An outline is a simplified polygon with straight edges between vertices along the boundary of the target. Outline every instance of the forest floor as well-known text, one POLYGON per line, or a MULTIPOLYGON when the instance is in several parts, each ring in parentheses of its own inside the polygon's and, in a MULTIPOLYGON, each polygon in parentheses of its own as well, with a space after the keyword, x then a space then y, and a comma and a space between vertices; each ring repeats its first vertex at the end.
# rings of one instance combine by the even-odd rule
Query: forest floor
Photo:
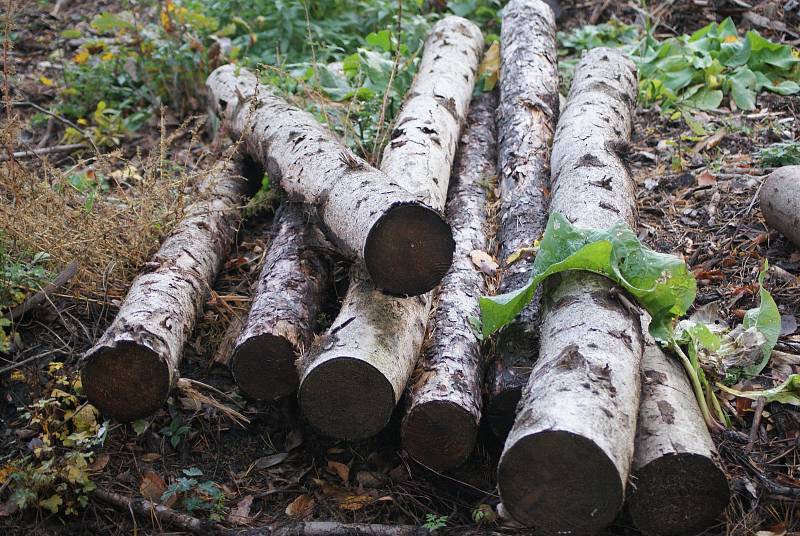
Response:
MULTIPOLYGON (((217 149, 199 124, 203 103, 185 101, 180 109, 163 109, 91 162, 62 153, 18 161, 14 170, 5 161, 2 189, 32 180, 70 180, 75 188, 60 201, 53 188, 30 197, 30 211, 43 210, 6 224, 17 236, 36 235, 55 262, 55 274, 72 259, 81 262, 81 274, 48 305, 14 325, 10 352, 0 360, 0 420, 0 527, 4 534, 102 534, 159 533, 170 529, 88 498, 93 487, 158 500, 167 489, 175 490, 170 506, 237 528, 299 519, 426 526, 440 533, 520 532, 494 518, 499 500, 493 478, 501 445, 482 429, 478 449, 466 465, 445 475, 432 472, 414 462, 401 450, 398 418, 376 437, 356 444, 321 437, 304 424, 293 398, 271 403, 255 403, 240 397, 226 368, 216 365, 213 359, 231 319, 247 310, 248 290, 266 250, 273 198, 250 208, 237 243, 213 289, 181 366, 181 375, 197 382, 193 387, 234 408, 250 422, 236 422, 217 405, 201 403, 191 390, 177 391, 152 419, 127 426, 84 413, 76 374, 78 359, 110 322, 133 275, 158 244, 163 228, 180 213, 186 188, 200 176, 203 165, 217 149), (28 456, 25 478, 34 490, 37 474, 58 488, 39 498, 39 507, 17 510, 8 498, 12 461, 28 456), (82 180, 99 175, 106 177, 87 210, 60 215, 64 203, 88 203, 82 180), (41 429, 65 424, 67 412, 87 423, 51 443, 41 429), (44 467, 39 458, 52 451, 69 458, 61 468, 44 467), (71 481, 50 473, 71 470, 71 481)), ((694 132, 684 121, 671 119, 653 109, 637 108, 629 160, 637 183, 641 239, 652 248, 684 256, 699 282, 697 306, 717 302, 723 319, 738 324, 744 310, 757 304, 757 275, 765 258, 771 266, 766 283, 786 321, 776 350, 800 355, 800 291, 800 251, 764 223, 756 198, 764 176, 771 171, 755 158, 756 148, 800 136, 800 97, 762 93, 753 113, 723 108, 694 116, 705 124, 705 133, 694 132)), ((778 535, 800 530, 800 412, 788 405, 768 404, 753 429, 755 402, 731 397, 727 402, 735 433, 717 440, 721 459, 731 482, 732 504, 708 534, 778 535)), ((13 15, 13 101, 30 103, 1 111, 15 135, 1 140, 5 146, 54 146, 66 126, 39 113, 63 97, 52 82, 64 67, 54 60, 54 51, 62 50, 61 61, 79 51, 79 38, 64 35, 117 3, 73 0, 53 16, 48 2, 22 2, 13 15)), ((693 31, 724 16, 708 1, 649 2, 648 9, 660 17, 660 32, 676 34, 693 31)), ((644 24, 643 11, 635 2, 564 1, 559 29, 581 28, 596 13, 599 22, 615 17, 626 24, 644 24)), ((766 386, 800 368, 796 363, 773 367, 740 388, 766 386)), ((344 262, 336 271, 337 290, 326 316, 332 319, 348 281, 344 262)), ((799 37, 778 27, 761 28, 762 34, 783 42, 799 37)), ((637 533, 623 512, 608 534, 637 533)), ((770 18, 780 2, 753 2, 753 13, 770 18)), ((743 29, 742 13, 732 14, 743 29)))

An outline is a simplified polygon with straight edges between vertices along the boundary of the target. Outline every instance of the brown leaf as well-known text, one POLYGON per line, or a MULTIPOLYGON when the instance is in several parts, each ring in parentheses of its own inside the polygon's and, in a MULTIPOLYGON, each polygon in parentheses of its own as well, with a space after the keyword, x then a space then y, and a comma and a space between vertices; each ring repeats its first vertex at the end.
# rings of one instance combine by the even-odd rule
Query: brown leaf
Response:
POLYGON ((312 495, 308 494, 303 494, 294 499, 286 508, 285 512, 289 517, 302 518, 310 517, 313 512, 315 505, 315 501, 312 495))
POLYGON ((91 463, 87 467, 88 471, 94 472, 98 472, 103 470, 110 461, 110 455, 106 453, 102 453, 91 463))
POLYGON ((144 472, 139 489, 142 496, 146 499, 153 502, 160 502, 162 494, 166 491, 167 487, 163 478, 155 472, 149 470, 144 472))
POLYGON ((694 152, 698 153, 706 149, 710 149, 718 145, 724 138, 727 134, 726 128, 720 128, 713 134, 707 137, 696 144, 694 148, 694 152))
POLYGON ((0 502, 0 517, 7 517, 14 514, 18 511, 18 507, 17 503, 13 500, 7 500, 9 501, 0 502))
POLYGON ((371 496, 367 495, 353 495, 346 497, 339 502, 338 507, 344 510, 355 511, 363 509, 366 505, 370 504, 373 500, 371 496))
POLYGON ((250 512, 251 506, 254 498, 253 495, 246 495, 237 503, 236 507, 231 510, 227 518, 228 522, 237 525, 246 525, 251 521, 250 512))
POLYGON ((148 463, 156 461, 160 459, 161 455, 158 453, 144 453, 146 454, 142 455, 141 460, 148 463))
POLYGON ((697 182, 698 186, 712 186, 716 184, 717 180, 716 176, 711 173, 707 170, 705 170, 697 176, 697 182))
POLYGON ((474 265, 483 273, 491 276, 496 274, 498 268, 498 264, 492 257, 492 256, 485 252, 480 250, 472 250, 470 253, 470 257, 474 265))
POLYGON ((338 475, 341 480, 346 483, 349 481, 349 467, 342 463, 330 460, 327 462, 327 466, 330 471, 338 475))
POLYGON ((254 462, 256 469, 266 469, 280 464, 288 458, 289 454, 287 453, 278 453, 273 455, 264 457, 258 459, 254 462))

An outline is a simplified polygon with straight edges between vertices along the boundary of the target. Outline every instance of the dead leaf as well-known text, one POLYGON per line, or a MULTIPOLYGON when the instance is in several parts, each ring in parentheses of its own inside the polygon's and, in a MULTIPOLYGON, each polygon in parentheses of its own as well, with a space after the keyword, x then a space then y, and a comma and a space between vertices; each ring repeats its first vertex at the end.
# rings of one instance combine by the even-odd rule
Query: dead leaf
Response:
POLYGON ((13 500, 7 500, 9 501, 0 502, 0 517, 7 517, 14 514, 18 511, 18 507, 17 503, 13 500))
POLYGON ((387 476, 380 472, 366 471, 359 471, 356 475, 356 480, 361 488, 368 489, 380 488, 385 486, 388 480, 387 476))
POLYGON ((250 511, 254 497, 251 495, 246 495, 237 503, 236 507, 231 510, 227 518, 228 522, 237 525, 247 525, 251 520, 250 515, 250 511))
POLYGON ((149 463, 159 460, 162 456, 158 453, 154 453, 150 452, 152 453, 145 453, 141 458, 142 461, 149 463))
POLYGON ((781 321, 780 336, 785 336, 793 334, 797 329, 798 325, 797 320, 793 315, 781 315, 781 321))
POLYGON ((495 40, 484 55, 483 59, 479 67, 478 76, 484 78, 484 82, 483 86, 484 91, 491 91, 495 86, 498 79, 500 63, 500 49, 499 42, 495 40))
POLYGON ((327 466, 330 471, 338 475, 341 480, 346 484, 349 480, 349 467, 342 463, 330 460, 327 462, 327 466))
POLYGON ((256 469, 265 469, 276 466, 280 464, 288 458, 289 454, 285 452, 283 453, 279 453, 269 456, 263 457, 258 459, 254 462, 256 469))
POLYGON ((303 518, 310 517, 313 512, 315 505, 315 501, 312 495, 308 494, 303 494, 294 499, 286 508, 285 512, 287 516, 297 518, 303 518))
POLYGON ((705 138, 696 144, 694 148, 694 152, 699 153, 706 149, 710 149, 718 145, 724 138, 727 134, 727 128, 720 128, 713 134, 705 138))
POLYGON ((698 186, 712 186, 716 184, 717 180, 716 176, 711 173, 707 170, 705 170, 697 176, 697 182, 698 186))
POLYGON ((91 463, 87 466, 87 470, 93 472, 98 472, 103 470, 110 461, 110 455, 107 453, 102 453, 91 463))
POLYGON ((766 530, 761 530, 756 532, 756 536, 785 536, 787 532, 786 524, 780 523, 771 527, 766 530))
POLYGON ((163 478, 153 471, 145 471, 142 478, 139 489, 142 496, 146 499, 153 502, 160 502, 162 494, 166 491, 167 486, 163 478))
POLYGON ((371 504, 373 500, 371 496, 367 495, 353 495, 344 498, 339 502, 338 507, 344 510, 355 511, 363 509, 366 505, 371 504))
POLYGON ((479 270, 485 274, 492 276, 496 274, 498 268, 498 264, 492 257, 492 256, 485 252, 480 250, 472 250, 470 253, 470 257, 473 263, 479 270))

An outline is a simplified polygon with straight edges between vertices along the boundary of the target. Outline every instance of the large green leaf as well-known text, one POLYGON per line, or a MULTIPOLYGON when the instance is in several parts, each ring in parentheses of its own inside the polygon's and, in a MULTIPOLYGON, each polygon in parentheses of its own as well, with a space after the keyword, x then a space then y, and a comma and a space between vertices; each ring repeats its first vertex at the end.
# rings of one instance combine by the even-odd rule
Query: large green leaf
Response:
POLYGON ((721 383, 717 384, 719 388, 736 396, 756 400, 762 397, 765 398, 765 403, 776 402, 783 404, 787 404, 800 406, 800 374, 792 374, 780 385, 773 388, 757 391, 741 391, 728 387, 721 383))
POLYGON ((734 72, 729 78, 731 96, 739 109, 744 110, 751 110, 755 109, 756 86, 756 76, 751 70, 745 67, 741 67, 734 72))
POLYGON ((759 306, 746 312, 743 322, 743 327, 747 329, 754 327, 763 334, 766 341, 761 348, 763 359, 758 363, 744 369, 745 374, 754 376, 760 373, 766 366, 772 351, 777 342, 780 333, 781 323, 781 316, 776 304, 770 293, 764 287, 765 274, 769 266, 765 261, 764 268, 759 275, 760 288, 759 293, 759 306))
POLYGON ((696 293, 696 282, 683 261, 676 256, 659 253, 643 246, 631 229, 623 221, 606 230, 584 229, 574 226, 558 213, 551 215, 532 268, 532 275, 529 283, 513 292, 493 297, 484 296, 480 300, 482 331, 485 337, 509 323, 531 300, 539 283, 550 275, 568 270, 582 270, 601 274, 611 279, 632 295, 652 315, 651 332, 657 339, 668 340, 673 320, 683 315, 691 305, 696 293))

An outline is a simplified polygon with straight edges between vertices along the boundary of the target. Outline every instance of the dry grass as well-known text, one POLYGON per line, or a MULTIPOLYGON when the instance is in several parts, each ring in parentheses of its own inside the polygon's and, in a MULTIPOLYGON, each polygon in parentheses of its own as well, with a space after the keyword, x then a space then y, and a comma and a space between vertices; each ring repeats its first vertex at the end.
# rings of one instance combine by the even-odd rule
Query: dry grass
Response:
MULTIPOLYGON (((201 181, 205 173, 200 169, 192 171, 171 161, 170 147, 187 134, 196 137, 202 122, 195 121, 167 136, 162 129, 161 142, 150 154, 127 162, 116 152, 80 161, 64 171, 47 159, 0 163, 0 218, 10 254, 20 256, 40 251, 48 252, 52 259, 51 271, 56 272, 73 260, 79 261, 80 269, 72 284, 72 294, 77 298, 91 301, 121 298, 140 267, 158 247, 162 239, 181 218, 190 186, 201 181), (70 176, 82 175, 89 184, 104 176, 110 185, 107 192, 81 191, 70 183, 70 176)), ((2 138, 13 138, 13 123, 2 130, 2 138)))

